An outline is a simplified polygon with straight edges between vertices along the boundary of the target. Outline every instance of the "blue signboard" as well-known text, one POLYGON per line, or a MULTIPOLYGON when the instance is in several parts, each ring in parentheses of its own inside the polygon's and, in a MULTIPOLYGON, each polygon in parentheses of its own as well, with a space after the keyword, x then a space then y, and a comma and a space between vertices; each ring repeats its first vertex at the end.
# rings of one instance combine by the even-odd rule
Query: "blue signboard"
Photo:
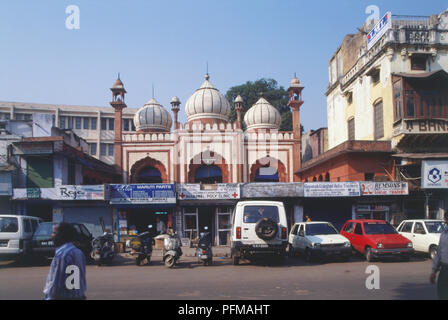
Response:
POLYGON ((110 203, 113 204, 176 204, 175 186, 172 184, 131 184, 129 185, 110 185, 110 203))
POLYGON ((392 28, 392 16, 391 12, 387 12, 384 16, 369 33, 367 36, 367 50, 370 50, 386 32, 388 30, 392 28))

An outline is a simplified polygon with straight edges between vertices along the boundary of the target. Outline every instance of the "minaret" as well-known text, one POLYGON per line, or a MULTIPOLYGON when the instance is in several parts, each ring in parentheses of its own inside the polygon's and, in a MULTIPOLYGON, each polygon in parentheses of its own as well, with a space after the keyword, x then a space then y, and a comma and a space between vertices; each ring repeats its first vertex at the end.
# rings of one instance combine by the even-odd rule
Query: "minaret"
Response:
MULTIPOLYGON (((292 116, 293 136, 294 140, 293 151, 293 170, 295 174, 301 167, 301 135, 300 112, 300 108, 304 102, 302 99, 302 91, 304 88, 300 83, 299 79, 294 74, 294 77, 291 81, 290 86, 288 90, 290 99, 289 100, 288 105, 292 110, 292 116)), ((294 180, 297 180, 296 175, 294 174, 294 180)))
POLYGON ((243 109, 244 101, 243 99, 239 94, 234 101, 235 106, 235 110, 237 114, 237 118, 236 123, 238 129, 241 129, 242 127, 242 123, 241 114, 243 109))
POLYGON ((175 130, 179 129, 178 114, 180 107, 181 102, 177 96, 174 96, 171 101, 170 103, 172 106, 171 110, 172 110, 174 118, 174 130, 175 130))
POLYGON ((114 150, 115 166, 117 171, 121 176, 123 175, 122 148, 122 110, 127 107, 125 103, 125 94, 127 93, 121 80, 120 79, 120 74, 118 74, 118 78, 111 89, 112 93, 112 101, 110 102, 111 106, 115 109, 114 119, 114 150))

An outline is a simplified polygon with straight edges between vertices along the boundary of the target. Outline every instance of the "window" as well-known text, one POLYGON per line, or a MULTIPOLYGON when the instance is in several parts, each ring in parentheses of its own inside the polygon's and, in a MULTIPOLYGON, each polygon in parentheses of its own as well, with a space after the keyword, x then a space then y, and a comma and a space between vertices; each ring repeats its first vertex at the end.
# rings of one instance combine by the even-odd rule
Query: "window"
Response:
POLYGON ((123 131, 130 131, 130 124, 129 126, 130 119, 123 119, 123 131))
POLYGON ((97 118, 91 118, 91 129, 93 130, 97 130, 97 118))
POLYGON ((414 97, 413 93, 411 94, 407 94, 406 97, 406 116, 409 117, 415 117, 415 112, 414 97))
POLYGON ((134 121, 133 120, 129 120, 131 121, 131 129, 132 131, 136 131, 135 124, 134 126, 134 121))
POLYGON ((67 184, 70 185, 75 185, 76 183, 76 166, 74 162, 69 160, 68 163, 68 171, 67 184))
POLYGON ((394 234, 398 233, 396 231, 390 224, 386 223, 366 222, 364 225, 365 232, 367 235, 384 234, 394 234))
POLYGON ((114 130, 114 119, 108 119, 109 124, 109 128, 108 129, 110 130, 114 130))
POLYGON ((33 232, 36 231, 37 228, 39 224, 37 220, 33 219, 31 219, 32 229, 33 232))
POLYGON ((302 223, 300 226, 299 233, 298 231, 299 236, 302 236, 303 238, 304 234, 304 226, 302 223))
POLYGON ((348 140, 352 141, 355 140, 355 122, 354 118, 353 118, 348 121, 348 140))
POLYGON ((77 130, 81 129, 81 117, 75 117, 75 129, 79 129, 77 130))
POLYGON ((102 156, 106 156, 107 152, 107 144, 102 144, 104 143, 100 144, 100 155, 102 156))
POLYGON ((297 233, 299 225, 295 225, 292 230, 291 232, 293 235, 297 235, 297 233))
POLYGON ((426 70, 427 58, 425 55, 413 55, 411 58, 411 69, 414 70, 420 71, 424 71, 426 70))
POLYGON ((59 119, 59 126, 61 129, 65 129, 66 127, 66 117, 62 116, 60 116, 59 119))
POLYGON ((383 105, 382 101, 381 101, 374 106, 374 135, 375 141, 384 137, 384 132, 383 113, 383 105))
POLYGON ((89 125, 90 119, 88 118, 83 118, 83 129, 89 130, 87 129, 89 129, 89 125))
POLYGON ((419 234, 426 234, 426 232, 424 228, 422 223, 418 222, 419 223, 415 223, 414 229, 414 233, 419 234))
POLYGON ((363 235, 361 223, 357 223, 354 231, 354 234, 361 235, 363 235))
POLYGON ((97 144, 95 143, 91 143, 90 146, 90 154, 92 155, 96 155, 97 149, 97 144))
POLYGON ((308 224, 306 227, 306 235, 310 236, 325 235, 331 235, 338 234, 338 232, 334 226, 328 223, 314 223, 312 224, 308 224))
POLYGON ((347 224, 346 225, 344 228, 344 232, 348 233, 352 233, 353 232, 355 223, 353 222, 351 222, 347 224))
POLYGON ((9 217, 1 217, 0 215, 0 233, 14 233, 18 232, 18 220, 17 218, 9 217))
POLYGON ((101 130, 107 130, 107 119, 105 118, 101 118, 101 130))
POLYGON ((413 224, 413 222, 406 222, 406 224, 405 222, 401 228, 401 232, 406 233, 411 233, 412 228, 413 224))
POLYGON ((108 144, 108 156, 114 156, 114 144, 108 144))
POLYGON ((273 220, 277 223, 279 222, 279 218, 278 207, 276 206, 245 206, 244 208, 243 221, 245 223, 256 223, 260 220, 264 218, 268 218, 273 220))
POLYGON ((32 232, 32 228, 30 219, 25 219, 23 220, 24 224, 24 230, 26 233, 30 233, 32 232))
POLYGON ((72 129, 73 127, 73 118, 71 117, 67 117, 67 124, 66 129, 72 129))
POLYGON ((398 121, 402 119, 402 101, 401 97, 402 93, 402 81, 400 80, 396 81, 393 85, 394 95, 394 109, 395 107, 394 113, 395 121, 398 121))
POLYGON ((364 176, 365 181, 373 181, 374 179, 374 173, 365 173, 364 176))

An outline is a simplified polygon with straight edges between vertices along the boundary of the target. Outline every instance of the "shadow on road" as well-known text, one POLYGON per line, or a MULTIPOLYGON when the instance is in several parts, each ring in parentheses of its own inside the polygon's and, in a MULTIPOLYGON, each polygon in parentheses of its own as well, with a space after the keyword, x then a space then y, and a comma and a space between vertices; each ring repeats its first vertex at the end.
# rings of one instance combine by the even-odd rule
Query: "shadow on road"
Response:
POLYGON ((437 298, 436 290, 436 286, 429 283, 429 275, 428 278, 428 284, 404 283, 398 288, 393 290, 397 297, 393 299, 402 300, 436 300, 437 298))

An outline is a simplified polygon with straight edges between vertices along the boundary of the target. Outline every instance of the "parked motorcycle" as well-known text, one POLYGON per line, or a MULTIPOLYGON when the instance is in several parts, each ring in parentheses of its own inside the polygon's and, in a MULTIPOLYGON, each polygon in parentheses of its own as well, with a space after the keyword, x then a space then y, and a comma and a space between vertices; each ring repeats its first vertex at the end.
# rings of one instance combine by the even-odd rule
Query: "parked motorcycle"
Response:
POLYGON ((131 249, 130 252, 131 255, 136 256, 136 266, 140 266, 145 259, 147 260, 147 264, 150 264, 152 253, 153 238, 152 231, 152 225, 148 225, 148 231, 138 234, 131 239, 127 241, 126 246, 131 249))
POLYGON ((100 236, 93 239, 92 241, 92 245, 91 258, 100 266, 107 263, 111 263, 115 256, 114 243, 114 239, 112 234, 108 232, 104 232, 104 234, 100 236))
POLYGON ((177 263, 180 257, 183 253, 181 249, 181 242, 180 238, 177 233, 171 233, 165 238, 164 242, 164 246, 165 252, 163 258, 163 260, 165 264, 168 268, 170 268, 174 267, 177 263))
POLYGON ((207 231, 209 227, 204 227, 205 232, 200 233, 200 235, 196 251, 196 255, 198 258, 198 262, 200 263, 202 262, 204 266, 207 265, 211 265, 213 262, 212 244, 212 240, 211 233, 207 231))

